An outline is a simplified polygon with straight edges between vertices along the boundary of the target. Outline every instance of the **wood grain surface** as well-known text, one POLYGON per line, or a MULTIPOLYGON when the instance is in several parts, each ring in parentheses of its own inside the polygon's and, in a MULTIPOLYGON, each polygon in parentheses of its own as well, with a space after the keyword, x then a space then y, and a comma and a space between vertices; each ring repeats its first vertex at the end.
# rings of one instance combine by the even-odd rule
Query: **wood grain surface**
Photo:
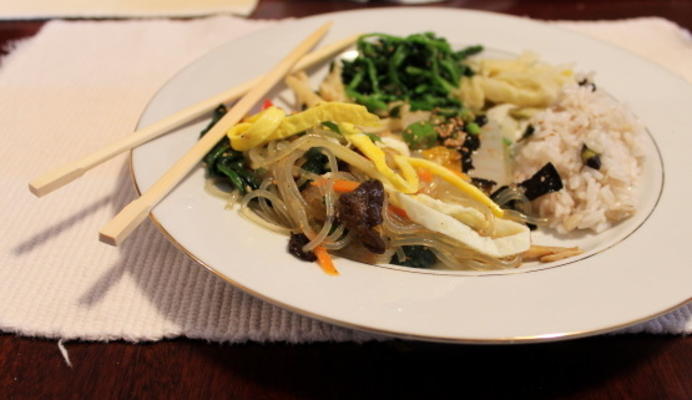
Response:
MULTIPOLYGON (((23 338, 7 334, 0 337, 0 399, 149 399, 224 398, 271 399, 395 398, 546 399, 692 399, 692 339, 684 337, 641 335, 609 335, 550 344, 491 346, 464 346, 401 341, 361 344, 311 344, 307 345, 259 344, 228 345, 181 339, 146 344, 110 343, 66 343, 73 367, 68 367, 60 354, 56 341, 23 338)), ((595 20, 645 16, 662 16, 692 31, 692 1, 670 0, 575 1, 543 0, 456 0, 434 4, 492 11, 545 19, 595 20)), ((395 6, 388 2, 375 1, 365 4, 348 1, 312 0, 261 0, 251 18, 285 18, 364 7, 395 6)), ((0 55, 11 50, 10 41, 34 35, 43 25, 43 21, 0 21, 0 55)))
POLYGON ((45 399, 68 398, 131 399, 155 398, 176 399, 198 398, 203 399, 246 398, 251 399, 444 398, 491 399, 691 399, 692 343, 689 338, 636 335, 591 337, 568 342, 533 345, 499 346, 463 346, 398 341, 362 344, 316 344, 302 345, 268 344, 221 345, 182 339, 149 344, 110 343, 106 344, 66 343, 73 367, 68 367, 59 352, 55 341, 25 339, 8 336, 0 337, 0 399, 40 398, 45 399))

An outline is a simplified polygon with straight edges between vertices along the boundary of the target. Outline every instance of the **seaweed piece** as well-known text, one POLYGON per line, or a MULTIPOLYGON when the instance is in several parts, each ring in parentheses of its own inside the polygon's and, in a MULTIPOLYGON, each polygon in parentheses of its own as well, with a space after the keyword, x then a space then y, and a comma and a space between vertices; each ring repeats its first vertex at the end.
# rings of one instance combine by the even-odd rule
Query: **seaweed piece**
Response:
POLYGON ((522 141, 532 136, 535 132, 535 127, 531 124, 529 124, 524 131, 519 141, 522 141))
POLYGON ((584 78, 578 82, 578 85, 583 87, 584 86, 589 86, 591 87, 591 91, 594 92, 597 90, 597 86, 592 82, 586 78, 584 78))
POLYGON ((466 134, 464 141, 459 151, 461 155, 461 162, 462 172, 466 173, 470 170, 474 169, 472 157, 473 152, 477 150, 480 146, 480 140, 478 135, 470 134, 466 134))
POLYGON ((401 247, 406 257, 404 260, 400 260, 397 254, 395 253, 390 262, 392 264, 406 266, 416 268, 428 268, 437 263, 437 257, 431 250, 423 246, 403 246, 401 247))
POLYGON ((594 169, 599 170, 602 164, 601 161, 601 154, 591 149, 585 144, 583 144, 580 154, 581 159, 584 165, 594 169))
POLYGON ((317 260, 316 256, 313 251, 305 252, 301 249, 310 241, 303 233, 296 234, 292 233, 289 240, 288 247, 288 252, 300 260, 312 262, 317 260))
POLYGON ((523 188, 527 198, 531 201, 546 194, 560 190, 563 188, 562 179, 552 163, 549 162, 545 165, 530 178, 518 184, 519 187, 523 188))
POLYGON ((492 200, 497 203, 497 199, 500 194, 505 190, 509 189, 509 186, 507 185, 503 185, 495 190, 490 196, 491 200, 492 200))
POLYGON ((481 127, 487 124, 488 120, 487 116, 485 115, 479 115, 474 118, 474 122, 480 127, 481 127))
POLYGON ((492 193, 492 188, 498 183, 494 181, 482 178, 472 177, 471 179, 471 183, 475 186, 482 190, 485 193, 489 195, 492 193))
MULTIPOLYGON (((511 186, 505 185, 499 188, 493 192, 490 196, 491 200, 501 205, 503 209, 508 209, 517 211, 526 214, 527 210, 519 206, 520 203, 516 200, 511 200, 503 204, 500 204, 498 200, 503 192, 511 188, 509 187, 511 186)), ((531 230, 537 229, 536 225, 529 223, 524 224, 531 230)), ((511 185, 514 187, 516 185, 511 185)))

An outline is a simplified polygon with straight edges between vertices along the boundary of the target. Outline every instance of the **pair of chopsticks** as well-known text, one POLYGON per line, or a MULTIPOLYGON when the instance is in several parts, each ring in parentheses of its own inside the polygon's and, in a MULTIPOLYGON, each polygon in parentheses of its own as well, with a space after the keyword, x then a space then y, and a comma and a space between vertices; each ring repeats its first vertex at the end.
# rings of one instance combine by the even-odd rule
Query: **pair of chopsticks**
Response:
POLYGON ((333 23, 329 22, 323 25, 305 39, 270 71, 265 75, 223 92, 178 112, 132 134, 82 159, 66 164, 31 181, 29 185, 30 191, 39 197, 49 193, 80 177, 88 170, 110 159, 116 155, 140 145, 208 112, 220 104, 241 98, 212 128, 147 191, 130 203, 102 228, 99 234, 100 240, 111 245, 118 245, 147 217, 152 208, 172 190, 202 159, 225 134, 229 128, 236 124, 288 73, 309 68, 323 60, 336 54, 355 42, 357 35, 349 37, 322 48, 303 57, 327 32, 333 23))

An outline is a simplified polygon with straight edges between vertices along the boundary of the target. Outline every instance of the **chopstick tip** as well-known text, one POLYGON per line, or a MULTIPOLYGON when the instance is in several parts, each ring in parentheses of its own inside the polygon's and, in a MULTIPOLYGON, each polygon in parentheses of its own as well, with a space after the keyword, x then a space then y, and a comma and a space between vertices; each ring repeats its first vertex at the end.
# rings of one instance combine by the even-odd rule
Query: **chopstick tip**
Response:
POLYGON ((113 246, 118 246, 118 242, 117 238, 109 235, 102 232, 99 232, 99 241, 106 244, 113 246))
POLYGON ((30 192, 35 196, 39 198, 43 196, 45 193, 41 191, 39 187, 34 186, 34 184, 33 183, 29 183, 28 187, 30 192))

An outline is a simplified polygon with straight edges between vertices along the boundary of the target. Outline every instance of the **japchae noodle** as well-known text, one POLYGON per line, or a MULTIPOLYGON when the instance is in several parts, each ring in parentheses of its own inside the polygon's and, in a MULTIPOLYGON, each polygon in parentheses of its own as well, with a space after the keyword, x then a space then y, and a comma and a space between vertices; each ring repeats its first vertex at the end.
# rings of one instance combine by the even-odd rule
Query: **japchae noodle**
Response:
MULTIPOLYGON (((520 256, 497 258, 482 254, 459 241, 431 230, 395 214, 390 206, 390 195, 386 196, 382 214, 383 221, 378 230, 386 242, 386 251, 382 254, 369 253, 360 246, 356 246, 353 236, 339 220, 337 212, 339 195, 334 189, 335 180, 351 181, 361 183, 371 179, 385 180, 372 162, 338 139, 344 139, 323 134, 323 129, 292 140, 271 141, 265 145, 251 149, 246 153, 253 169, 265 169, 267 173, 258 189, 248 192, 240 201, 241 215, 273 231, 285 234, 300 232, 308 238, 308 242, 302 246, 302 251, 309 252, 321 246, 338 254, 368 262, 388 263, 394 253, 401 261, 407 258, 402 250, 406 246, 421 246, 430 250, 444 267, 452 269, 460 268, 486 270, 516 267, 522 261, 520 256), (318 179, 325 179, 325 184, 313 187, 322 199, 324 212, 322 218, 315 218, 315 214, 305 197, 305 188, 318 179), (327 172, 321 175, 301 169, 308 161, 305 156, 310 149, 315 149, 325 156, 327 172), (354 249, 362 254, 354 256, 354 249)), ((434 180, 421 192, 453 204, 457 204, 477 210, 483 215, 484 222, 479 230, 482 235, 493 234, 495 217, 487 207, 461 193, 451 185, 441 180, 434 180)), ((517 213, 516 219, 522 219, 522 214, 517 213)))

